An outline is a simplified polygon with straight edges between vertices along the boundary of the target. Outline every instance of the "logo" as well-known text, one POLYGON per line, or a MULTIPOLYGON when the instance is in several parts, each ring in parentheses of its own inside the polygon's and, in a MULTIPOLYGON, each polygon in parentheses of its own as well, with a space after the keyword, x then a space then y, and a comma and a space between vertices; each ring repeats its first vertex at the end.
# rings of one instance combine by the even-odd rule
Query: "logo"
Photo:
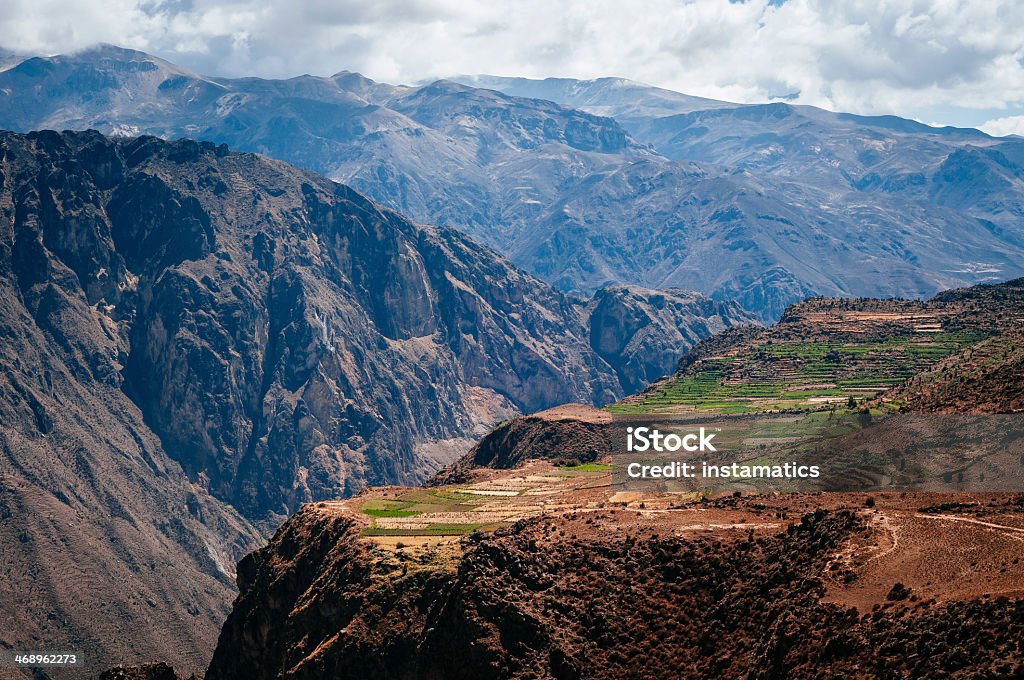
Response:
POLYGON ((707 434, 704 427, 700 427, 699 433, 691 433, 681 436, 674 433, 664 434, 656 428, 640 427, 627 427, 627 452, 645 452, 649 451, 662 452, 677 452, 681 450, 689 452, 713 452, 718 451, 712 443, 715 433, 707 434))

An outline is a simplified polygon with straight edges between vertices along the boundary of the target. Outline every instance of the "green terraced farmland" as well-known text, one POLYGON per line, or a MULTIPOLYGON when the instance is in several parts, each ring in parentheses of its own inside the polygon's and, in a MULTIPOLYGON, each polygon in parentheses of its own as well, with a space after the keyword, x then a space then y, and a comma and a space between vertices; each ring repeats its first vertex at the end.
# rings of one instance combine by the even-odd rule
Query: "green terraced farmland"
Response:
POLYGON ((871 397, 900 384, 947 356, 986 337, 978 333, 938 333, 929 335, 909 335, 858 342, 853 340, 839 342, 761 341, 728 355, 700 360, 682 374, 671 379, 639 400, 615 405, 609 409, 618 413, 700 412, 730 414, 846 408, 851 397, 856 401, 871 397))

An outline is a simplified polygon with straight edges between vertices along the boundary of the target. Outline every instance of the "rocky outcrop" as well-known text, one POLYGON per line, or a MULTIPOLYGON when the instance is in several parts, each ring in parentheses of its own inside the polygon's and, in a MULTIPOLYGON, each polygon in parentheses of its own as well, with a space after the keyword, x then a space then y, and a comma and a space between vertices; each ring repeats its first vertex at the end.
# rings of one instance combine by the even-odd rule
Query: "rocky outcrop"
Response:
POLYGON ((612 447, 610 427, 612 420, 610 413, 580 404, 567 404, 541 412, 517 417, 503 423, 490 432, 464 456, 429 480, 429 485, 452 484, 466 481, 474 476, 474 470, 489 469, 513 469, 530 460, 551 460, 561 463, 588 463, 611 453, 612 447))
POLYGON ((180 680, 173 667, 163 662, 156 662, 139 666, 119 666, 108 669, 99 675, 99 680, 180 680))

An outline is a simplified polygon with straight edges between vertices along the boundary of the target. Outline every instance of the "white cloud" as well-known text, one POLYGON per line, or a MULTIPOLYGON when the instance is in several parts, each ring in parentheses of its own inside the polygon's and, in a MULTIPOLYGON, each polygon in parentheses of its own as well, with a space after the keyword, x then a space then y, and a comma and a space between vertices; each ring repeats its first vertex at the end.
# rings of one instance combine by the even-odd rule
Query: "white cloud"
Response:
POLYGON ((996 136, 1019 135, 1024 136, 1024 116, 1009 116, 990 120, 979 126, 981 130, 991 135, 996 136))
POLYGON ((862 113, 895 113, 922 118, 948 107, 1014 111, 1024 105, 1024 4, 1016 0, 892 0, 882 3, 859 0, 789 0, 781 5, 764 0, 731 3, 726 0, 512 0, 499 3, 482 0, 20 0, 9 0, 0 22, 0 44, 25 52, 59 53, 101 41, 148 50, 196 70, 212 74, 284 77, 305 73, 329 74, 347 68, 387 82, 410 82, 448 74, 493 73, 501 75, 595 77, 614 74, 703 96, 742 101, 756 101, 799 93, 795 101, 862 113))

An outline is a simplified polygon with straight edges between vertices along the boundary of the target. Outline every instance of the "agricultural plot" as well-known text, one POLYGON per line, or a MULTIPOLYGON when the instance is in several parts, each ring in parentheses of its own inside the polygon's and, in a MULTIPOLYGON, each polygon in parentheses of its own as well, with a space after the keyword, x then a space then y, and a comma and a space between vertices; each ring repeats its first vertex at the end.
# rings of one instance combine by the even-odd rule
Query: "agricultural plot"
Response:
POLYGON ((839 408, 868 399, 904 382, 953 353, 984 338, 984 334, 976 332, 942 332, 937 328, 932 332, 918 332, 886 338, 856 338, 848 335, 837 341, 762 340, 724 355, 702 359, 682 374, 675 376, 638 399, 613 406, 611 410, 620 413, 662 413, 701 412, 726 414, 826 410, 839 408))
POLYGON ((608 486, 610 482, 607 465, 591 464, 560 468, 545 464, 535 471, 529 466, 520 473, 468 484, 438 488, 383 489, 366 498, 357 498, 346 502, 369 520, 362 535, 376 538, 401 536, 426 539, 459 536, 478 530, 491 530, 530 516, 575 507, 569 499, 577 492, 608 486))

